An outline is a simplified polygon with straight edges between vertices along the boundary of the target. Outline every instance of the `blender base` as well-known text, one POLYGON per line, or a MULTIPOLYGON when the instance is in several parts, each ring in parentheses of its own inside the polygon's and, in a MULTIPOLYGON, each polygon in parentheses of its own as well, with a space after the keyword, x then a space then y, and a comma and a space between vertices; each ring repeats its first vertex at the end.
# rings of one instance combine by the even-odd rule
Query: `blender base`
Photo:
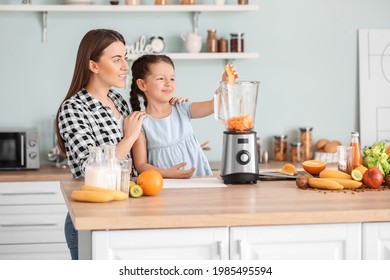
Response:
POLYGON ((259 177, 259 174, 251 173, 235 173, 231 174, 221 175, 221 177, 224 183, 227 184, 256 184, 259 177))

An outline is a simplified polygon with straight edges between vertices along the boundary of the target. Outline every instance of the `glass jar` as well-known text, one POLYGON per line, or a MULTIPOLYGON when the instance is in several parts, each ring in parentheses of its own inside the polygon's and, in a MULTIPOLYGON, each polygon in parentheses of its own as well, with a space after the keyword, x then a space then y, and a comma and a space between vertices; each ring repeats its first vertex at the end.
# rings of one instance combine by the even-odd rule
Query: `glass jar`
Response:
POLYGON ((299 129, 300 131, 300 138, 299 136, 300 141, 303 145, 304 153, 304 160, 309 160, 313 159, 313 141, 312 132, 313 128, 311 127, 303 127, 299 129))
POLYGON ((225 38, 220 38, 218 41, 218 52, 228 52, 228 40, 224 39, 225 38))
POLYGON ((247 5, 248 4, 248 0, 239 0, 236 2, 240 5, 247 5))
POLYGON ((103 148, 99 146, 95 147, 90 147, 90 153, 88 158, 86 162, 85 172, 85 177, 84 184, 86 185, 104 188, 107 188, 107 179, 106 175, 107 167, 107 162, 103 154, 103 148))
POLYGON ((277 161, 287 161, 288 157, 287 152, 287 135, 278 135, 274 136, 273 146, 274 154, 274 160, 277 161))
POLYGON ((208 29, 207 44, 207 52, 217 52, 218 50, 218 44, 217 33, 216 29, 210 29, 209 31, 208 29))
POLYGON ((231 33, 230 36, 230 52, 244 52, 244 33, 231 33))
POLYGON ((107 188, 113 190, 120 190, 121 188, 121 169, 117 156, 116 146, 114 145, 105 145, 104 148, 104 153, 106 158, 107 164, 106 177, 107 175, 107 188))
POLYGON ((290 143, 290 160, 293 162, 303 162, 304 158, 304 153, 303 146, 301 142, 296 142, 294 143, 290 143))

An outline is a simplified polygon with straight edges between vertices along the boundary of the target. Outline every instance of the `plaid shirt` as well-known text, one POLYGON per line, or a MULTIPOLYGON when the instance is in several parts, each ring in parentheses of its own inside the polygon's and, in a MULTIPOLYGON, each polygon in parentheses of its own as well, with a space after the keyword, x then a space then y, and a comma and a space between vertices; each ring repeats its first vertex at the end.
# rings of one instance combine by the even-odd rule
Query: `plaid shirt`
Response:
MULTIPOLYGON (((116 145, 123 137, 123 133, 118 124, 111 109, 93 97, 84 89, 62 103, 59 113, 59 128, 61 136, 64 139, 68 164, 72 173, 75 178, 84 177, 84 172, 86 161, 89 156, 89 148, 93 146, 100 146, 104 144, 116 145)), ((124 118, 130 114, 128 106, 126 102, 120 94, 110 89, 108 95, 112 100, 120 113, 124 118)))

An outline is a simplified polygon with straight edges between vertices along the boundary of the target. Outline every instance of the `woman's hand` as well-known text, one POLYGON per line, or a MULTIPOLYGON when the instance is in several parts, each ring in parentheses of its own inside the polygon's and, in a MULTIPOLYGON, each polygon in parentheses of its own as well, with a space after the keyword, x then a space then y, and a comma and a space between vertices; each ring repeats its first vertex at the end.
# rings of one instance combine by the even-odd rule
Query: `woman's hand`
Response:
POLYGON ((169 101, 169 102, 172 106, 176 104, 180 104, 184 102, 188 102, 189 100, 189 98, 185 98, 181 97, 180 98, 176 97, 172 97, 169 101))
MULTIPOLYGON (((235 67, 233 64, 228 64, 228 66, 231 70, 233 72, 234 76, 235 79, 239 78, 239 76, 235 67)), ((227 82, 228 80, 228 75, 225 70, 222 75, 222 81, 227 82)))
POLYGON ((144 111, 135 111, 132 113, 124 119, 124 127, 123 125, 124 131, 124 136, 127 137, 132 137, 135 139, 137 139, 141 130, 142 125, 142 121, 144 120, 147 115, 144 111))

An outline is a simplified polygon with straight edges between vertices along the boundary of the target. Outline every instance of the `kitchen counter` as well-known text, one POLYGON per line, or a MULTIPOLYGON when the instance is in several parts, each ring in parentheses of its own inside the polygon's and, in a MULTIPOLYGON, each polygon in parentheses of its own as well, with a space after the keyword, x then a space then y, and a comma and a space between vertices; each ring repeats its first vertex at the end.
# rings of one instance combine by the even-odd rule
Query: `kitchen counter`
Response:
POLYGON ((39 169, 35 170, 12 170, 0 171, 0 182, 11 182, 34 181, 59 181, 63 179, 69 178, 73 178, 69 169, 70 168, 58 168, 54 166, 43 166, 39 169))
POLYGON ((307 189, 305 190, 297 188, 294 180, 286 181, 260 181, 255 185, 230 185, 225 188, 193 188, 165 189, 157 196, 144 196, 140 198, 130 198, 126 200, 99 204, 75 202, 69 197, 72 191, 78 189, 83 184, 82 180, 67 179, 62 181, 62 191, 76 229, 81 230, 147 229, 158 228, 218 227, 223 226, 245 226, 337 223, 390 221, 390 189, 385 189, 380 191, 372 190, 357 192, 348 190, 342 191, 332 191, 307 189))

